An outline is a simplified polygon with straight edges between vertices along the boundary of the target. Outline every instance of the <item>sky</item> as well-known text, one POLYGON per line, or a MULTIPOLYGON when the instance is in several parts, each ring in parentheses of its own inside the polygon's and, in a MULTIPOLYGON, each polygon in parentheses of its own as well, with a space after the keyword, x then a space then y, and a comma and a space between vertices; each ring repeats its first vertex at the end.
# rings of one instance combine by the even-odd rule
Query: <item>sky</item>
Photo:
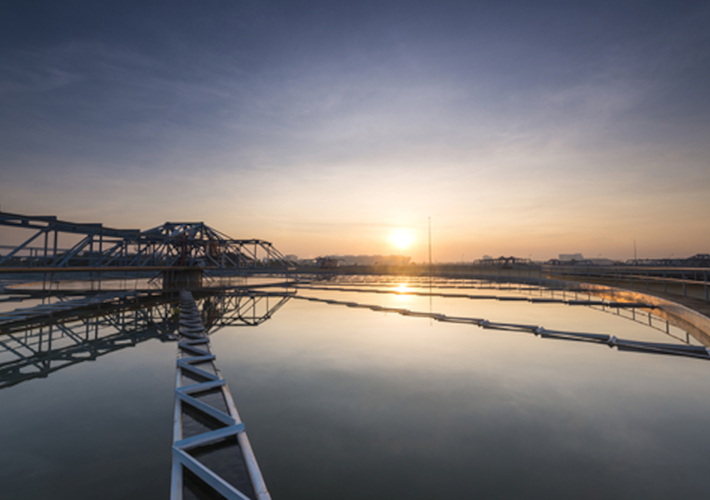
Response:
MULTIPOLYGON (((682 257, 710 251, 710 3, 675 1, 346 1, 125 1, 121 2, 8 0, 0 4, 0 210, 145 230, 167 221, 201 221, 234 237, 270 240, 282 253, 308 257, 331 254, 399 254, 425 261, 430 218, 434 261, 455 261, 502 255, 545 260, 563 253, 583 253, 585 257, 632 258, 635 240, 639 258, 682 257)), ((6 243, 16 237, 0 230, 6 243)))

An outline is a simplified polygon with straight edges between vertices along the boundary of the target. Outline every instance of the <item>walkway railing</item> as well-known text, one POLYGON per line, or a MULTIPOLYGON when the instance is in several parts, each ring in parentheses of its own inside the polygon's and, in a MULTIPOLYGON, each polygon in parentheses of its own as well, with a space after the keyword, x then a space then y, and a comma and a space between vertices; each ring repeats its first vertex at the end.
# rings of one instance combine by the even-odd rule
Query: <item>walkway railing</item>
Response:
POLYGON ((710 301, 710 284, 708 280, 710 269, 706 268, 623 266, 564 266, 546 265, 541 267, 541 272, 552 279, 582 281, 651 292, 660 292, 693 297, 710 301))

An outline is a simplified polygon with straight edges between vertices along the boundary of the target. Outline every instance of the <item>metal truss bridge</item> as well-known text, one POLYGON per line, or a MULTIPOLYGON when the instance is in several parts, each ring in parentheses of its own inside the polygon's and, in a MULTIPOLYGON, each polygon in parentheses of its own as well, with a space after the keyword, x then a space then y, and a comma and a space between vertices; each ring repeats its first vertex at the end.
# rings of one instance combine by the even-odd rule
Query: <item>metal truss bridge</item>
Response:
POLYGON ((53 272, 83 271, 87 272, 166 271, 170 270, 203 269, 213 272, 234 272, 285 271, 289 265, 282 254, 269 242, 257 239, 234 239, 200 222, 169 222, 149 230, 121 229, 111 228, 100 224, 78 223, 60 220, 53 216, 28 216, 0 211, 0 226, 23 229, 31 233, 21 245, 0 245, 0 273, 53 272), (74 242, 67 248, 59 248, 59 237, 63 234, 74 242))

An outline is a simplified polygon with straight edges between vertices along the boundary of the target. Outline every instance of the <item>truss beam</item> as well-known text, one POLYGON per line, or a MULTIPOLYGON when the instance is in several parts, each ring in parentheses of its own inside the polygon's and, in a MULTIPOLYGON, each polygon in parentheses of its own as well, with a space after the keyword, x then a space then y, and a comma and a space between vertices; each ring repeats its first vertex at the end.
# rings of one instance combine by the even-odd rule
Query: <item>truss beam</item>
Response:
POLYGON ((52 216, 29 216, 0 211, 0 225, 36 231, 30 237, 0 258, 0 272, 26 272, 29 267, 46 272, 57 272, 81 267, 99 271, 103 269, 159 267, 198 267, 217 270, 250 270, 264 268, 285 270, 288 265, 283 256, 270 242, 256 239, 236 240, 200 222, 167 222, 160 226, 143 231, 131 229, 124 230, 106 227, 101 224, 74 223, 60 220, 52 216), (57 248, 58 236, 63 233, 85 236, 68 249, 57 248), (31 243, 44 234, 44 245, 40 247, 30 247, 31 243), (53 235, 53 246, 49 241, 53 235))

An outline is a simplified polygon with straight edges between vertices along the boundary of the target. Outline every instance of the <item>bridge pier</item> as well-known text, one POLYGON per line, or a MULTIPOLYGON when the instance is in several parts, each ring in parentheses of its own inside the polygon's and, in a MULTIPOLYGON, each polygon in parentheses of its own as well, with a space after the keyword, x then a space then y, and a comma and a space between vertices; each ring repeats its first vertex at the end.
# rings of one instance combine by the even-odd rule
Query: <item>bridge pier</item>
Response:
POLYGON ((182 268, 180 269, 173 269, 162 271, 163 281, 163 289, 190 289, 201 288, 202 286, 203 268, 192 268, 188 269, 182 268))

